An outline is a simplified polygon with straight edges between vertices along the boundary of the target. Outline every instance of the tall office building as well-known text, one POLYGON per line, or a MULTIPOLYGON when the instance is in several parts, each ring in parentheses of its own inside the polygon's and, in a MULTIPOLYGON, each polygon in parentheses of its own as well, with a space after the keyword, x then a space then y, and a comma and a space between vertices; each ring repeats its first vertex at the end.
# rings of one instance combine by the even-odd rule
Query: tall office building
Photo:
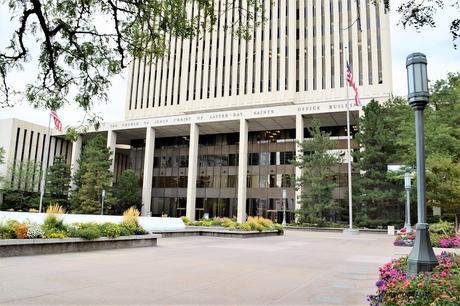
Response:
MULTIPOLYGON (((371 99, 386 100, 392 92, 391 60, 389 18, 381 5, 362 0, 359 9, 355 0, 284 0, 264 1, 263 10, 264 24, 255 28, 249 40, 239 38, 227 29, 242 20, 238 9, 226 9, 241 5, 244 11, 255 10, 244 0, 214 0, 218 18, 213 33, 205 33, 190 40, 172 36, 168 38, 168 49, 165 58, 137 58, 130 67, 124 122, 105 123, 100 129, 80 136, 73 148, 72 163, 74 171, 83 144, 96 133, 107 133, 107 144, 114 152, 113 170, 116 178, 127 168, 134 169, 142 182, 143 214, 178 216, 186 215, 194 220, 205 216, 236 216, 240 222, 248 215, 259 215, 281 221, 283 188, 287 191, 288 219, 292 219, 293 211, 298 207, 297 198, 301 191, 295 191, 293 177, 302 173, 288 162, 296 156, 297 142, 309 137, 308 128, 314 118, 319 120, 324 131, 330 132, 338 152, 347 160, 346 147, 347 138, 346 125, 347 89, 344 72, 348 60, 364 105, 371 99)), ((337 174, 338 187, 334 192, 335 198, 344 198, 347 170, 345 162, 337 174)), ((362 107, 351 105, 352 132, 356 131, 356 123, 362 107)), ((189 15, 200 19, 199 8, 190 6, 189 15)))

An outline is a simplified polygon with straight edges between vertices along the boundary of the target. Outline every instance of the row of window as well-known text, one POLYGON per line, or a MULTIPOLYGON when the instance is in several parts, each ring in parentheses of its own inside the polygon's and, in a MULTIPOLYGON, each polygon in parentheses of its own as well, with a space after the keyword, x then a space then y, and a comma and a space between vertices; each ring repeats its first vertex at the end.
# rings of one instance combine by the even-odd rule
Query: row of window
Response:
MULTIPOLYGON (((294 214, 295 204, 292 198, 284 200, 279 198, 270 198, 262 199, 248 198, 246 201, 246 212, 248 216, 262 216, 280 224, 283 219, 283 214, 284 206, 286 209, 286 222, 294 221, 294 214)), ((235 218, 237 215, 237 198, 196 198, 196 218, 201 220, 206 214, 208 218, 218 217, 226 217, 235 218)), ((186 198, 181 197, 177 198, 173 197, 154 197, 152 200, 151 211, 153 216, 161 216, 178 217, 186 215, 186 198)))
MULTIPOLYGON (((289 60, 296 60, 296 91, 303 91, 344 87, 344 47, 348 48, 347 56, 351 66, 356 68, 355 74, 359 85, 364 85, 364 53, 367 58, 368 84, 383 83, 382 64, 381 3, 374 4, 367 0, 361 2, 360 21, 356 23, 353 11, 355 4, 354 0, 338 0, 290 1, 286 0, 262 1, 263 10, 256 13, 251 5, 246 10, 257 19, 266 18, 265 24, 252 30, 250 39, 246 40, 234 35, 233 24, 241 26, 243 9, 235 9, 235 5, 253 4, 250 0, 242 1, 214 0, 217 13, 215 32, 204 34, 201 38, 188 40, 167 35, 168 50, 163 58, 145 58, 136 60, 132 67, 129 109, 139 109, 180 104, 181 99, 188 101, 255 93, 288 90, 289 60), (289 46, 291 35, 295 35, 296 45, 289 46), (290 59, 290 51, 296 49, 295 59, 290 59), (290 24, 291 18, 296 18, 295 29, 290 24), (340 75, 340 84, 335 84, 336 75, 340 75), (377 69, 378 80, 374 80, 373 73, 377 69), (360 25, 366 31, 354 31, 360 25), (289 16, 289 10, 295 12, 296 16, 289 16), (183 88, 185 97, 179 96, 183 88), (337 56, 339 67, 335 67, 337 56), (327 75, 331 81, 327 85, 327 75)), ((197 2, 191 2, 191 18, 203 23, 203 16, 197 2)))
MULTIPOLYGON (((287 174, 278 174, 274 175, 247 175, 247 188, 289 188, 294 187, 294 176, 287 174)), ((224 188, 237 188, 238 182, 238 175, 202 175, 197 178, 196 187, 199 188, 213 188, 217 189, 224 188)), ((152 182, 152 188, 187 188, 187 176, 154 176, 152 182)))

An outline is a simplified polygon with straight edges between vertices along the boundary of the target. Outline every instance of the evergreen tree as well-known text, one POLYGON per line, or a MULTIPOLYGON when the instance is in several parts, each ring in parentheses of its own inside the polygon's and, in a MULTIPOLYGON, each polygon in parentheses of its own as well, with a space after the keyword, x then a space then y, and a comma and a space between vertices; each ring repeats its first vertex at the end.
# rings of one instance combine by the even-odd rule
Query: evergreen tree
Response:
POLYGON ((304 140, 301 144, 302 148, 292 163, 303 170, 302 176, 296 179, 296 183, 297 187, 302 187, 301 202, 301 208, 296 212, 299 223, 314 223, 323 224, 327 219, 329 211, 335 206, 336 202, 333 198, 332 190, 338 186, 334 178, 337 173, 337 169, 341 161, 340 158, 329 151, 335 149, 335 145, 330 138, 330 134, 320 131, 320 122, 314 119, 312 127, 309 130, 311 139, 304 140))
MULTIPOLYGON (((380 104, 374 100, 364 107, 364 116, 359 119, 359 131, 356 136, 361 149, 353 155, 357 158, 357 165, 362 174, 355 179, 353 187, 355 211, 357 213, 356 222, 364 226, 369 226, 369 223, 385 223, 390 220, 398 220, 400 209, 397 207, 403 207, 399 197, 402 190, 402 181, 399 185, 388 176, 388 165, 395 161, 396 154, 400 148, 394 140, 394 134, 395 128, 394 123, 387 106, 380 104)), ((397 108, 399 104, 397 100, 397 108)))
POLYGON ((69 190, 71 177, 70 166, 65 163, 64 157, 60 156, 56 156, 53 164, 48 170, 46 177, 46 191, 48 199, 47 203, 48 202, 58 203, 62 206, 67 210, 69 208, 68 193, 69 190))
POLYGON ((139 185, 139 181, 135 174, 134 170, 126 169, 119 178, 115 185, 113 189, 113 193, 117 200, 117 204, 112 208, 112 213, 119 215, 131 207, 136 207, 140 211, 142 207, 141 189, 139 185))
POLYGON ((95 214, 101 212, 101 200, 102 190, 106 191, 105 203, 105 207, 109 207, 115 203, 115 199, 112 195, 111 190, 111 184, 112 174, 110 170, 111 162, 111 152, 106 146, 106 139, 100 134, 88 141, 83 149, 83 153, 79 162, 81 167, 77 174, 78 180, 77 189, 72 194, 72 209, 74 213, 95 214))

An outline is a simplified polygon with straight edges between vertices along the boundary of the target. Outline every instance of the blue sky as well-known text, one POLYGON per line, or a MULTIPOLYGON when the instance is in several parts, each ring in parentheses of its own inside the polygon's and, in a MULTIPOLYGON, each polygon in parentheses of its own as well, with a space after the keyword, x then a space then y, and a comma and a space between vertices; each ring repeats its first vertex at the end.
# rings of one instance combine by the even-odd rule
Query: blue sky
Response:
MULTIPOLYGON (((422 52, 426 54, 429 62, 429 79, 434 80, 446 77, 448 72, 460 72, 460 50, 454 49, 449 31, 449 21, 456 17, 456 10, 446 9, 436 15, 437 28, 425 28, 419 33, 412 29, 405 29, 398 24, 399 15, 393 10, 390 15, 391 21, 391 37, 393 80, 393 91, 395 95, 405 95, 407 90, 406 83, 405 57, 412 52, 422 52)), ((109 103, 95 106, 95 112, 102 116, 106 122, 123 120, 127 81, 125 76, 126 70, 122 75, 113 79, 109 95, 109 103)), ((14 117, 44 125, 48 123, 48 111, 34 109, 25 103, 20 103, 13 108, 0 109, 0 119, 14 117)), ((9 14, 5 4, 0 4, 0 26, 2 30, 0 36, 0 46, 4 46, 10 37, 13 26, 9 20, 9 14)), ((84 113, 70 106, 66 107, 58 111, 64 125, 75 125, 84 117, 84 113)), ((21 74, 15 75, 14 82, 25 84, 33 75, 35 61, 31 61, 21 74)), ((391 2, 394 8, 404 0, 395 0, 391 2)))

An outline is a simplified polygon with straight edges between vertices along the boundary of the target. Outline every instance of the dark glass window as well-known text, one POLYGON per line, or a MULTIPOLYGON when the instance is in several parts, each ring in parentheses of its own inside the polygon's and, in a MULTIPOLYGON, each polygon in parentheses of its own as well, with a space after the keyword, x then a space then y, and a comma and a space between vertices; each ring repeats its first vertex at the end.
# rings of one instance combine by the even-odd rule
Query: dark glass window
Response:
POLYGON ((239 157, 238 154, 229 154, 229 166, 238 166, 239 157))

